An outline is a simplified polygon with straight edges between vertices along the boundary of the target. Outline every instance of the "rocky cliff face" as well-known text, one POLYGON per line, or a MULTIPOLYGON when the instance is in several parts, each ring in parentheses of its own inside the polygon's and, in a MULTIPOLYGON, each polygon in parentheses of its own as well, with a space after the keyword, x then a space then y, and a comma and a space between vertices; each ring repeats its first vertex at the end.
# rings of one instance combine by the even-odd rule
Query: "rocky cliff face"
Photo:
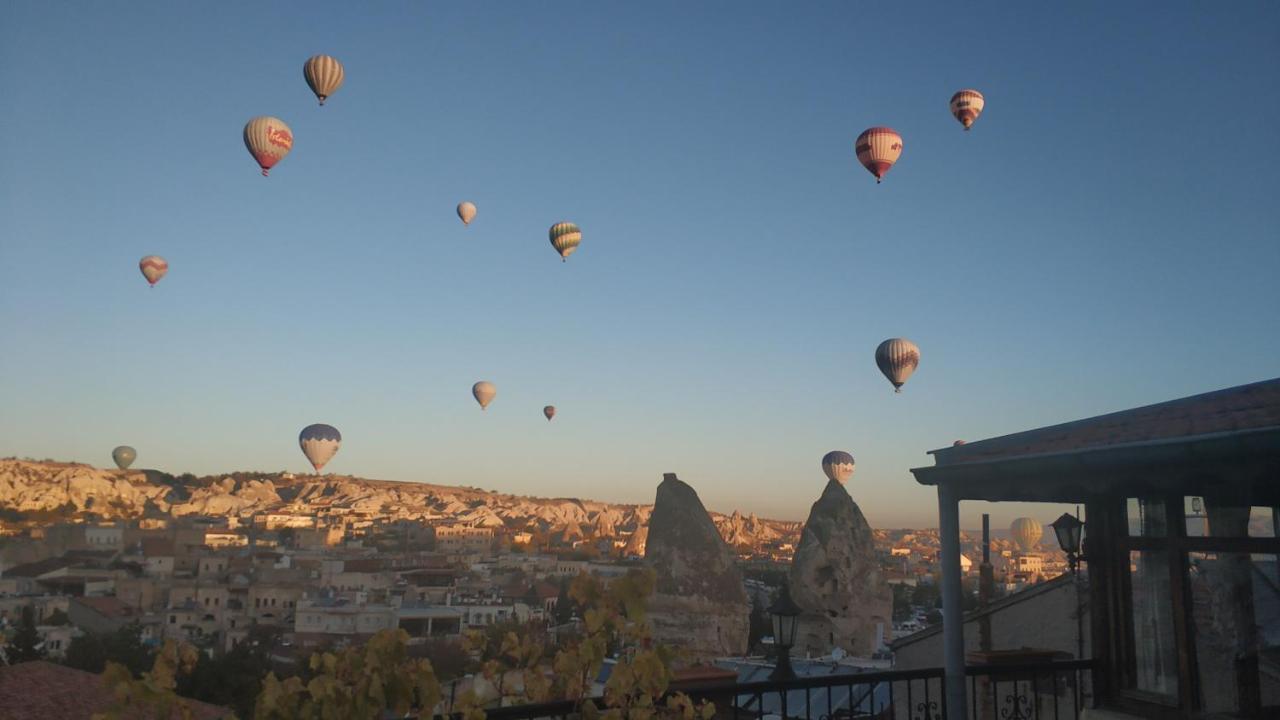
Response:
POLYGON ((745 653, 748 632, 749 609, 742 576, 735 564, 733 555, 692 487, 677 479, 674 474, 666 474, 658 489, 648 528, 645 560, 656 572, 657 580, 651 615, 655 636, 659 641, 681 647, 692 661, 745 653))
POLYGON ((887 639, 892 617, 892 593, 881 573, 875 554, 872 532, 861 511, 841 484, 830 480, 819 499, 813 505, 792 564, 790 582, 792 597, 805 612, 801 616, 796 644, 798 653, 828 654, 835 646, 859 655, 868 655, 876 650, 880 639, 887 639))

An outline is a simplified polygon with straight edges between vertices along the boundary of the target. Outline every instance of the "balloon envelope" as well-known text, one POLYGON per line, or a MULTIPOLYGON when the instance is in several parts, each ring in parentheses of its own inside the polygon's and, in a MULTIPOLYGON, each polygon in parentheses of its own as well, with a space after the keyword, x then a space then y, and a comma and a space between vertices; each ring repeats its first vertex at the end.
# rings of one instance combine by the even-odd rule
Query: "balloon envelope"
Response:
POLYGON ((124 470, 128 469, 136 458, 136 453, 135 449, 129 446, 119 446, 113 449, 112 455, 113 460, 119 469, 124 470))
POLYGON ((472 392, 474 397, 484 411, 496 395, 496 387, 491 383, 487 381, 480 381, 473 385, 472 392))
POLYGON ((344 69, 341 63, 335 58, 325 55, 315 55, 307 60, 304 64, 304 77, 307 83, 318 99, 320 105, 324 105, 326 99, 342 86, 344 79, 344 69))
POLYGON ((1019 517, 1012 522, 1010 529, 1010 535, 1017 547, 1024 553, 1032 551, 1040 541, 1043 531, 1042 525, 1034 519, 1026 517, 1019 517))
POLYGON ((889 381, 893 384, 897 392, 901 392, 901 388, 918 367, 920 359, 920 352, 917 346, 910 341, 902 338, 892 338, 881 343, 876 350, 875 355, 876 364, 889 381))
POLYGON ((139 262, 139 269, 152 287, 168 272, 168 264, 166 260, 159 256, 150 255, 142 258, 139 262))
POLYGON ((899 158, 903 147, 902 137, 890 127, 874 127, 863 132, 855 141, 855 150, 860 163, 877 178, 877 184, 899 158))
POLYGON ((950 109, 954 117, 964 126, 965 130, 969 130, 983 110, 985 103, 984 95, 975 89, 963 89, 953 95, 950 102, 950 109))
POLYGON ((577 249, 581 241, 581 231, 576 224, 568 222, 561 222, 553 225, 549 231, 549 236, 552 246, 560 255, 563 261, 577 249))
POLYGON ((287 124, 277 118, 266 116, 258 116, 246 123, 243 133, 244 144, 261 168, 263 176, 267 176, 270 169, 286 156, 291 150, 293 143, 293 133, 287 124))
POLYGON ((465 225, 469 225, 476 215, 477 211, 476 205, 468 201, 464 201, 457 206, 457 213, 459 217, 465 225))
POLYGON ((552 420, 556 413, 556 407, 549 405, 544 407, 543 411, 545 416, 548 421, 552 420))
POLYGON ((853 456, 845 451, 830 451, 822 459, 822 466, 824 473, 828 478, 841 484, 846 484, 853 474, 855 469, 855 462, 853 456))
POLYGON ((332 426, 325 424, 313 424, 304 428, 299 435, 299 444, 303 453, 318 473, 334 456, 341 445, 341 433, 332 426))

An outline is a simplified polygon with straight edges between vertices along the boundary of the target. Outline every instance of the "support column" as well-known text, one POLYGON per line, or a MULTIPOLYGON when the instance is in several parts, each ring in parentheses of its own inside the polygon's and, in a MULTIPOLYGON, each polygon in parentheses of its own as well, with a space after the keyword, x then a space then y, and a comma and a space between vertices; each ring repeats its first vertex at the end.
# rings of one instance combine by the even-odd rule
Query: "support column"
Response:
POLYGON ((942 584, 944 659, 946 690, 946 720, 966 720, 968 711, 965 663, 960 555, 959 501, 954 490, 946 483, 939 483, 938 488, 939 514, 939 536, 941 548, 942 584))

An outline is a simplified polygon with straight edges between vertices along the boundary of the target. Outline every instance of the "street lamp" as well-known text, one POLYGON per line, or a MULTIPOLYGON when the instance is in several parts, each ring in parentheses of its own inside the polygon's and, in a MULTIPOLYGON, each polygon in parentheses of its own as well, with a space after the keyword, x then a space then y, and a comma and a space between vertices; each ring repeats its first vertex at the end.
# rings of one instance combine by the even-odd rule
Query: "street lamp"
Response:
POLYGON ((1078 561, 1081 545, 1081 539, 1084 523, 1070 513, 1065 513, 1050 525, 1054 530, 1059 546, 1067 556, 1070 570, 1073 576, 1076 598, 1077 646, 1077 659, 1083 659, 1084 645, 1082 621, 1083 610, 1084 606, 1080 597, 1080 586, 1078 570, 1078 561))
POLYGON ((784 583, 778 597, 768 610, 772 618, 774 641, 778 649, 778 656, 774 670, 770 676, 769 680, 788 680, 796 677, 790 662, 790 651, 794 644, 801 608, 795 604, 790 595, 789 586, 784 583))
POLYGON ((1056 536, 1059 546, 1068 557, 1069 567, 1073 574, 1077 573, 1082 531, 1085 524, 1069 513, 1065 513, 1051 524, 1056 536))

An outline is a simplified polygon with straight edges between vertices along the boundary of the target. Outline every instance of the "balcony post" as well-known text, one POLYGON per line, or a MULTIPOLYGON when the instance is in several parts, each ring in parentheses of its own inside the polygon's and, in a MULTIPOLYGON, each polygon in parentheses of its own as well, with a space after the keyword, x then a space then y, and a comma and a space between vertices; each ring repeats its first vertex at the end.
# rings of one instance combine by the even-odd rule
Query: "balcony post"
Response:
POLYGON ((946 720, 965 720, 967 715, 965 660, 960 554, 959 501, 955 490, 946 482, 938 484, 939 520, 939 537, 941 548, 941 595, 943 607, 943 624, 946 716, 946 720))

